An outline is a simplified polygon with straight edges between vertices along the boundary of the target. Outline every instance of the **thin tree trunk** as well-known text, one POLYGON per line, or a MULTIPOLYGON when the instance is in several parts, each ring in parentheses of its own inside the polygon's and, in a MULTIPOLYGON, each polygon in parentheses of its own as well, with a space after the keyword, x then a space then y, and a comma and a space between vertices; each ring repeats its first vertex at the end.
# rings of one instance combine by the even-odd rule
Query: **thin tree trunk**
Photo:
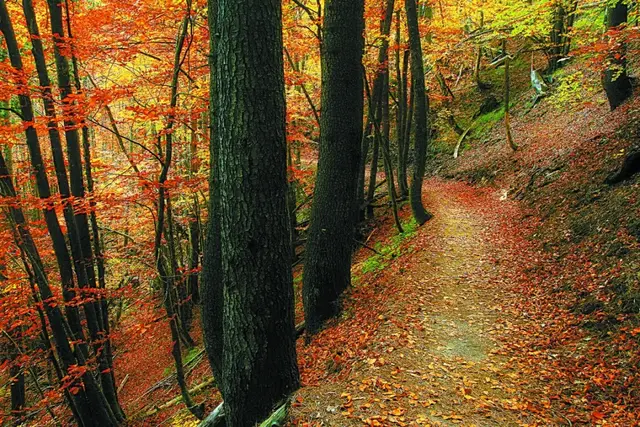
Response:
POLYGON ((505 62, 505 78, 504 97, 505 119, 504 117, 505 125, 505 130, 507 142, 510 148, 514 151, 518 150, 518 145, 514 142, 511 131, 510 120, 510 62, 511 58, 507 55, 505 62))
MULTIPOLYGON (((22 210, 17 203, 8 209, 10 221, 14 226, 19 237, 17 241, 19 248, 26 254, 29 261, 32 265, 41 300, 49 302, 43 304, 53 335, 63 372, 68 373, 70 367, 75 366, 82 368, 87 364, 82 351, 73 351, 69 341, 70 333, 68 327, 51 289, 45 271, 45 267, 29 230, 22 210)), ((94 425, 115 426, 119 424, 93 377, 92 372, 86 368, 82 374, 71 374, 69 389, 75 391, 66 395, 70 400, 70 407, 78 409, 75 413, 79 426, 90 426, 94 425)), ((0 151, 0 194, 5 197, 17 199, 17 195, 3 155, 0 151)), ((0 0, 0 26, 5 35, 13 36, 13 31, 7 31, 6 8, 4 0, 0 0)), ((10 52, 16 47, 15 38, 6 38, 10 48, 10 52)), ((30 99, 25 106, 30 107, 30 99)), ((25 107, 23 113, 27 112, 25 107)))
MULTIPOLYGON (((96 211, 96 202, 94 198, 89 197, 90 210, 89 217, 91 228, 91 236, 93 244, 93 254, 98 274, 98 287, 103 291, 97 294, 101 318, 99 322, 103 339, 103 346, 101 358, 101 363, 105 367, 101 369, 101 381, 107 397, 115 414, 124 421, 125 416, 118 400, 113 365, 113 358, 110 334, 110 329, 108 309, 106 290, 106 275, 96 211)), ((87 186, 87 190, 90 195, 94 193, 94 183, 92 172, 89 129, 84 118, 81 118, 80 123, 82 130, 82 149, 87 186)), ((71 45, 71 57, 75 87, 78 94, 82 94, 82 87, 79 75, 77 58, 72 40, 71 45)), ((71 14, 69 6, 69 0, 65 0, 67 33, 69 39, 73 40, 71 24, 71 14)))
MULTIPOLYGON (((375 138, 375 129, 373 132, 373 138, 372 159, 370 169, 366 204, 367 202, 366 212, 369 219, 374 218, 374 207, 372 206, 372 202, 375 196, 376 185, 378 169, 380 142, 379 138, 375 138)), ((373 112, 374 117, 379 115, 378 111, 373 112)), ((373 129, 374 127, 372 123, 371 128, 373 129)), ((380 109, 379 106, 376 110, 380 109)))
POLYGON ((291 261, 294 262, 296 257, 296 252, 295 243, 298 237, 297 228, 298 224, 296 207, 297 203, 296 196, 296 190, 297 184, 293 173, 292 144, 288 144, 287 149, 287 159, 288 181, 287 202, 287 206, 289 218, 291 253, 291 261))
MULTIPOLYGON (((382 0, 384 6, 386 1, 385 14, 380 23, 381 33, 383 37, 378 52, 378 71, 374 80, 373 87, 373 97, 369 107, 375 114, 369 114, 363 138, 362 150, 360 163, 358 187, 358 195, 364 194, 364 182, 368 151, 372 130, 374 129, 371 120, 377 120, 380 124, 382 111, 381 106, 384 88, 385 80, 389 73, 388 60, 389 36, 392 24, 395 0, 382 0)), ((372 158, 367 196, 367 218, 374 218, 374 210, 371 204, 375 194, 376 183, 379 157, 380 141, 374 137, 373 153, 372 158)), ((364 201, 358 198, 358 205, 362 206, 364 201)))
POLYGON ((458 124, 451 109, 452 107, 453 94, 451 90, 448 86, 444 77, 440 69, 439 65, 437 65, 436 76, 442 94, 445 99, 444 104, 445 109, 446 107, 447 122, 458 136, 462 135, 464 131, 458 124))
POLYGON ((405 174, 403 183, 402 168, 404 149, 404 133, 405 117, 407 113, 407 97, 405 80, 403 78, 403 71, 400 51, 401 39, 401 13, 399 9, 396 13, 396 23, 395 42, 396 46, 395 53, 395 63, 396 85, 397 89, 396 94, 397 101, 396 118, 396 142, 398 149, 398 160, 397 169, 399 197, 404 199, 408 194, 408 185, 406 185, 406 174, 405 174))
MULTIPOLYGON (((488 86, 486 83, 482 82, 480 73, 481 69, 483 48, 481 44, 478 44, 475 61, 474 70, 474 80, 479 90, 484 90, 488 88, 488 86)), ((480 10, 480 21, 479 25, 478 30, 482 30, 484 26, 484 12, 480 10)))
POLYGON ((402 126, 402 133, 400 136, 402 140, 399 146, 398 178, 400 189, 400 194, 403 199, 407 198, 409 194, 409 189, 407 169, 410 144, 410 139, 414 106, 414 97, 409 89, 409 70, 410 50, 405 50, 403 58, 402 81, 402 86, 403 100, 405 107, 402 126))
POLYGON ((200 210, 197 199, 194 195, 194 214, 189 223, 190 258, 189 263, 188 288, 190 297, 193 304, 200 304, 199 281, 198 282, 199 275, 198 269, 201 251, 200 236, 200 217, 199 212, 200 210))
MULTIPOLYGON (((101 382, 104 395, 119 422, 124 421, 124 415, 117 399, 117 393, 112 369, 110 345, 104 323, 108 313, 103 313, 103 307, 106 311, 106 302, 100 297, 97 302, 88 302, 83 305, 87 318, 87 326, 98 358, 101 382)), ((58 85, 62 102, 74 114, 77 107, 72 99, 73 91, 71 86, 69 61, 60 53, 60 44, 68 43, 64 38, 64 29, 61 4, 56 0, 48 0, 51 29, 55 41, 54 48, 58 85)), ((86 204, 82 159, 79 137, 76 124, 76 119, 65 117, 64 121, 71 194, 74 199, 86 204)), ((82 209, 74 212, 78 238, 80 246, 76 256, 77 271, 84 269, 85 277, 79 276, 78 283, 80 287, 97 288, 96 274, 94 268, 95 262, 91 240, 91 234, 86 211, 82 209)), ((68 30, 71 24, 67 21, 68 30)), ((90 163, 84 166, 90 167, 90 163)), ((79 124, 83 124, 82 119, 79 124)))
POLYGON ((4 331, 11 340, 13 342, 9 344, 9 373, 11 404, 11 414, 14 419, 15 425, 21 425, 24 420, 23 418, 25 414, 26 400, 25 386, 24 367, 20 362, 21 350, 18 342, 20 339, 17 340, 9 335, 8 332, 4 331))
MULTIPOLYGON (((370 117, 374 127, 375 137, 383 151, 383 158, 388 192, 391 203, 395 223, 399 233, 403 233, 403 229, 398 216, 397 198, 394 187, 393 168, 389 146, 389 126, 388 103, 388 81, 386 81, 384 89, 386 93, 383 97, 383 102, 386 102, 386 113, 383 112, 383 119, 386 123, 383 124, 383 131, 380 130, 380 123, 374 117, 370 117)), ((370 112, 371 110, 372 98, 368 83, 366 80, 366 73, 363 73, 364 78, 365 92, 370 112)))
MULTIPOLYGON (((43 92, 43 102, 48 121, 47 126, 58 187, 63 204, 63 212, 68 232, 69 241, 75 264, 75 268, 78 279, 85 287, 87 283, 85 270, 81 263, 80 245, 75 216, 74 207, 70 201, 71 195, 65 161, 56 115, 51 88, 52 84, 49 77, 40 34, 38 30, 35 12, 31 1, 25 0, 23 4, 23 9, 32 41, 32 51, 41 88, 43 92)), ((78 339, 85 340, 78 310, 75 306, 70 305, 66 308, 71 330, 78 339)), ((69 291, 64 301, 70 302, 75 296, 75 292, 69 291)))
MULTIPOLYGON (((31 99, 25 90, 19 97, 22 120, 25 125, 25 135, 39 195, 45 202, 43 212, 60 270, 63 287, 68 292, 74 287, 72 263, 67 250, 65 240, 53 206, 50 202, 51 193, 37 134, 34 125, 34 117, 31 99)), ((93 420, 106 426, 120 423, 114 415, 100 387, 95 383, 91 371, 87 370, 82 376, 83 387, 74 397, 81 418, 80 422, 86 424, 93 420)), ((86 351, 82 351, 83 345, 79 346, 81 351, 75 352, 75 358, 70 346, 66 329, 66 323, 57 306, 53 309, 47 305, 47 311, 65 372, 72 365, 84 365, 86 360, 86 351)), ((13 221, 20 225, 21 232, 19 232, 21 239, 30 239, 32 243, 25 243, 24 249, 38 267, 36 271, 42 270, 38 283, 43 300, 48 301, 52 296, 41 260, 36 254, 37 250, 26 227, 26 220, 21 210, 12 210, 13 221)), ((20 53, 6 6, 5 0, 0 0, 0 30, 4 35, 12 66, 19 72, 23 69, 20 53)), ((10 180, 4 180, 3 185, 7 196, 16 197, 15 190, 10 180)), ((9 174, 2 156, 2 166, 6 172, 0 172, 0 176, 9 174)), ((86 305, 89 323, 92 323, 90 305, 86 305)), ((66 292, 66 299, 71 296, 66 292)))
MULTIPOLYGON (((164 153, 159 149, 159 156, 164 156, 160 175, 158 181, 157 220, 154 247, 154 256, 159 277, 163 290, 163 300, 169 321, 172 340, 172 352, 178 382, 185 404, 189 410, 196 418, 200 419, 204 417, 203 406, 195 404, 190 397, 184 374, 180 344, 181 340, 189 342, 179 324, 181 315, 177 311, 177 302, 174 296, 176 289, 175 277, 178 273, 176 266, 176 257, 172 235, 167 233, 166 239, 169 244, 169 266, 165 265, 162 252, 162 237, 165 227, 172 227, 164 222, 170 222, 171 214, 167 205, 170 195, 166 188, 166 184, 173 157, 173 136, 175 121, 175 115, 172 111, 168 116, 167 123, 164 130, 165 140, 165 146, 164 153)), ((171 83, 170 108, 174 109, 177 105, 179 77, 180 70, 183 59, 183 50, 191 18, 191 0, 187 0, 187 7, 178 33, 175 51, 171 83)), ((160 143, 162 136, 157 136, 158 148, 161 148, 160 143)))

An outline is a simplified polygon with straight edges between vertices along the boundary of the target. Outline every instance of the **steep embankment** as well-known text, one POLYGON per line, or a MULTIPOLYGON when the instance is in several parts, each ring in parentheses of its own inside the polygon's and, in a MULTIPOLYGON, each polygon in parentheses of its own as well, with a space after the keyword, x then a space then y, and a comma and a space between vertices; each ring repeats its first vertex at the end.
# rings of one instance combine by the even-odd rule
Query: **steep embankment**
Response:
POLYGON ((569 292, 565 290, 557 261, 543 251, 537 241, 526 238, 539 227, 539 222, 517 202, 504 199, 500 190, 474 188, 465 184, 432 180, 425 184, 425 202, 436 215, 432 222, 394 242, 393 238, 378 246, 381 254, 362 259, 353 267, 357 283, 347 301, 344 316, 300 352, 310 362, 302 367, 307 383, 295 403, 294 417, 298 425, 538 425, 585 425, 603 423, 625 426, 640 422, 636 414, 639 403, 633 377, 638 375, 630 360, 604 358, 610 347, 632 351, 634 339, 631 333, 618 335, 605 344, 580 326, 585 318, 566 305, 569 292), (372 292, 380 298, 367 297, 372 292))
POLYGON ((379 254, 361 253, 353 271, 357 283, 346 301, 344 316, 309 345, 300 349, 306 388, 301 391, 294 414, 297 425, 328 425, 593 425, 640 426, 640 205, 638 177, 613 186, 604 181, 619 168, 627 154, 638 149, 639 100, 631 102, 611 113, 600 94, 586 104, 561 105, 544 100, 531 109, 530 93, 521 91, 511 130, 520 150, 512 152, 505 143, 502 119, 493 113, 494 127, 480 119, 459 159, 451 158, 452 147, 434 144, 433 174, 455 182, 433 179, 425 185, 425 202, 437 214, 432 222, 395 239, 388 223, 377 233, 379 254))

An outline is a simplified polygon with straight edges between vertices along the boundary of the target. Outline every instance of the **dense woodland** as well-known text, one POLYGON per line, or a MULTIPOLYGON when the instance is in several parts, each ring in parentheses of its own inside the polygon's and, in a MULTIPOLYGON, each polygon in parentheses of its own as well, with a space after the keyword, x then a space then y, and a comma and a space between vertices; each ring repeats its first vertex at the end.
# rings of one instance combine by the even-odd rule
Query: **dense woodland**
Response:
POLYGON ((633 96, 638 69, 638 4, 624 0, 20 0, 0 1, 0 425, 56 426, 260 426, 640 425, 640 127, 640 102, 633 96))

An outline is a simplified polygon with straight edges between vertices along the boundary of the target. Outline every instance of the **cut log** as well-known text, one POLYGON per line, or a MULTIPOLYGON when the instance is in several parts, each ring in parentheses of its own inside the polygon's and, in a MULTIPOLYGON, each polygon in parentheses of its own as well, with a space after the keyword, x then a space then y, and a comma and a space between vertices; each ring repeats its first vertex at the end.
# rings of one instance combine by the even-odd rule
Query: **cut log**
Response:
MULTIPOLYGON (((260 427, 281 427, 285 425, 289 414, 290 400, 289 398, 285 403, 276 409, 266 420, 259 424, 260 427)), ((224 402, 221 402, 197 427, 222 427, 226 425, 225 421, 224 402)))
POLYGON ((284 426, 288 418, 289 413, 290 401, 288 400, 274 412, 273 411, 272 415, 260 424, 260 427, 280 427, 284 426))
POLYGON ((226 424, 224 419, 225 415, 224 410, 224 402, 221 402, 199 425, 198 427, 222 427, 226 424))
MULTIPOLYGON (((163 410, 182 402, 183 401, 182 394, 165 403, 154 407, 146 412, 142 414, 140 418, 144 418, 149 417, 163 410)), ((212 376, 201 383, 188 390, 190 395, 194 395, 202 390, 206 388, 215 382, 212 376)), ((134 417, 134 419, 138 417, 134 417)))

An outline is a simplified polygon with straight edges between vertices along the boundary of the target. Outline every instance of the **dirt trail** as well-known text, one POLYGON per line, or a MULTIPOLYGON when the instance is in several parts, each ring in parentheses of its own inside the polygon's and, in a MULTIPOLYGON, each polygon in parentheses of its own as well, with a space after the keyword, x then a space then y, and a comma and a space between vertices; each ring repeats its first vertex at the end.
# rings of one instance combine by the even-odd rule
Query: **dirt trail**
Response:
MULTIPOLYGON (((514 297, 504 284, 502 258, 508 256, 509 248, 497 245, 499 230, 481 208, 464 203, 465 194, 449 192, 447 185, 426 187, 425 201, 435 214, 435 218, 419 230, 409 244, 414 252, 397 259, 407 267, 399 268, 382 278, 394 292, 384 310, 379 315, 380 325, 367 352, 367 359, 355 366, 346 379, 335 383, 306 388, 302 390, 303 403, 296 416, 313 425, 343 426, 358 425, 385 426, 389 425, 482 426, 550 425, 551 414, 538 415, 530 410, 533 402, 539 402, 536 380, 529 377, 528 385, 523 385, 522 374, 509 370, 509 358, 513 357, 495 336, 518 321, 502 311, 503 301, 514 297)), ((490 195, 486 201, 494 211, 502 207, 497 195, 490 195)))

